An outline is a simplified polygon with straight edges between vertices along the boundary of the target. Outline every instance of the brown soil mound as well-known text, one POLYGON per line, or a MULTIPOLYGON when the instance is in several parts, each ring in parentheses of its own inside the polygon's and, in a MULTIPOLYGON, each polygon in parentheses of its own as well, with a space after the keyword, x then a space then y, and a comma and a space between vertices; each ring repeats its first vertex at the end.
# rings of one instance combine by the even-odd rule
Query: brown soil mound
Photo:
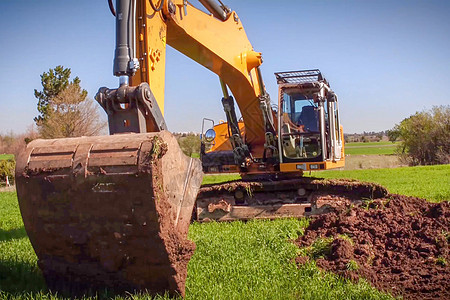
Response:
MULTIPOLYGON (((379 199, 368 204, 355 207, 350 206, 345 209, 320 216, 314 217, 304 234, 295 243, 300 247, 307 247, 311 245, 319 238, 328 238, 332 241, 322 258, 318 258, 316 262, 319 267, 336 273, 352 280, 357 280, 361 277, 366 279, 377 288, 397 296, 402 296, 406 299, 428 299, 433 298, 450 299, 450 258, 449 253, 450 231, 450 202, 444 202, 437 204, 428 202, 422 199, 398 195, 390 195, 389 198, 379 199)), ((309 259, 302 256, 297 259, 297 263, 301 264, 309 259)))

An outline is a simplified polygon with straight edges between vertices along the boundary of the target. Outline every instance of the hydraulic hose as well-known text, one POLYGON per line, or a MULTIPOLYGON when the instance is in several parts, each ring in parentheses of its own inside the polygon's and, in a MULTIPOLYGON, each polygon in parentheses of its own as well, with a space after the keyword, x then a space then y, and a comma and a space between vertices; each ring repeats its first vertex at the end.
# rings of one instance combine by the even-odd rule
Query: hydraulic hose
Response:
POLYGON ((112 2, 112 0, 108 0, 109 7, 111 12, 113 15, 114 16, 116 16, 116 12, 114 6, 112 2))
POLYGON ((199 0, 199 1, 209 12, 222 21, 226 21, 228 14, 227 10, 221 1, 219 1, 221 5, 220 5, 214 0, 199 0))
POLYGON ((152 8, 155 12, 159 12, 162 8, 164 3, 164 0, 161 0, 159 7, 157 9, 153 2, 153 0, 149 0, 149 2, 152 8))
MULTIPOLYGON (((159 12, 162 8, 164 3, 164 0, 161 0, 161 2, 158 8, 156 8, 156 7, 152 1, 153 0, 149 0, 149 2, 151 6, 154 10, 155 12, 159 12)), ((116 12, 112 0, 108 0, 108 3, 110 10, 114 17, 115 15, 116 17, 116 12)))

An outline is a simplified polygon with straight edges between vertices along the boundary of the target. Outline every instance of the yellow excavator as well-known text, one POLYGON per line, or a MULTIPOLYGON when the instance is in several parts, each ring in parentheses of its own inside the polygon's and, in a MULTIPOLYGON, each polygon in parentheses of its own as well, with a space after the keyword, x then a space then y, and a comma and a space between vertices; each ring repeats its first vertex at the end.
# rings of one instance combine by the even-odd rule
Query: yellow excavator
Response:
POLYGON ((248 39, 239 16, 219 0, 199 0, 205 10, 200 10, 185 0, 116 0, 115 5, 109 0, 109 6, 116 19, 116 43, 113 72, 120 80, 117 88, 100 88, 95 98, 108 114, 109 136, 87 137, 31 141, 17 159, 16 176, 18 198, 26 230, 38 258, 38 262, 49 288, 73 294, 81 291, 109 288, 119 292, 145 289, 153 293, 168 291, 172 294, 184 294, 187 266, 196 246, 186 238, 191 218, 201 221, 288 217, 319 213, 324 209, 317 204, 317 193, 340 193, 346 191, 362 195, 377 193, 372 187, 345 185, 302 177, 303 172, 344 166, 343 131, 339 121, 337 96, 319 70, 309 70, 275 73, 279 85, 278 108, 274 109, 264 85, 260 68, 262 62, 261 53, 255 51, 248 39), (227 121, 217 124, 205 118, 202 128, 201 160, 187 157, 181 151, 175 138, 168 132, 164 117, 165 54, 167 44, 218 75, 223 93, 222 103, 227 121), (201 186, 203 173, 241 173, 242 180, 222 184, 201 186), (242 115, 241 121, 236 117, 235 102, 242 115))

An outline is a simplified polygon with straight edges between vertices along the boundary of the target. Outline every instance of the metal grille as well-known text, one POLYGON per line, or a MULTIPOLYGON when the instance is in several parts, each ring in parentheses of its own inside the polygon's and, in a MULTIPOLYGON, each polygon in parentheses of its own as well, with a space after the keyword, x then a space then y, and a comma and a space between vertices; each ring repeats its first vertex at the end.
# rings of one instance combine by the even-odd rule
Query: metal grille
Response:
POLYGON ((276 78, 278 84, 283 83, 304 83, 315 82, 323 80, 323 77, 319 69, 315 69, 313 70, 305 70, 297 71, 281 72, 275 73, 276 78))

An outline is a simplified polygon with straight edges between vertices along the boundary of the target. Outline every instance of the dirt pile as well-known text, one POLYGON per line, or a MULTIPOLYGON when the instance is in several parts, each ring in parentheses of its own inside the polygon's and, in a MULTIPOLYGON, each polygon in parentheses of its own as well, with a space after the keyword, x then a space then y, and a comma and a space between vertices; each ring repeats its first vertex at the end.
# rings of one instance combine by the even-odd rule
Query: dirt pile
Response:
POLYGON ((407 299, 426 299, 431 298, 450 299, 450 258, 449 253, 450 231, 450 207, 449 202, 443 202, 438 204, 430 203, 422 199, 398 195, 392 195, 388 197, 372 201, 355 207, 349 206, 336 212, 314 217, 304 234, 295 243, 303 249, 306 256, 297 257, 297 263, 301 264, 313 258, 319 267, 355 281, 362 277, 368 280, 373 286, 396 296, 400 295, 407 299))

